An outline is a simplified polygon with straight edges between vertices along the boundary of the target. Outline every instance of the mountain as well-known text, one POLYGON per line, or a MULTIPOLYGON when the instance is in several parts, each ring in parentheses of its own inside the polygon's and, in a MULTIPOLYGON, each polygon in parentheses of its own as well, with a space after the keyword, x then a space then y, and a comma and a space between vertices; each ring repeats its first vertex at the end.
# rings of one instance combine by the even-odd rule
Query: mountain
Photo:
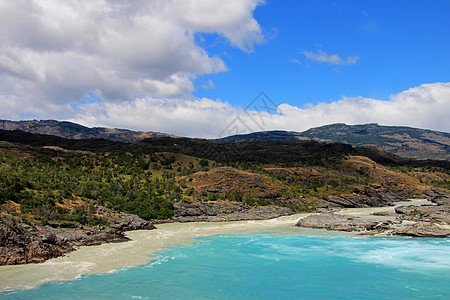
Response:
MULTIPOLYGON (((249 141, 283 141, 310 140, 330 143, 334 142, 347 143, 353 146, 371 146, 405 158, 428 159, 443 159, 450 160, 450 133, 408 127, 392 126, 381 126, 377 124, 349 125, 339 123, 313 128, 303 132, 283 131, 267 131, 231 136, 211 141, 219 144, 238 143, 249 141)), ((98 127, 90 128, 72 122, 49 120, 16 121, 0 120, 0 130, 19 130, 32 133, 52 135, 70 139, 101 139, 124 142, 134 142, 154 138, 177 137, 173 135, 155 132, 134 131, 123 129, 114 129, 98 127)))
POLYGON ((240 142, 252 140, 267 141, 282 141, 310 139, 315 141, 324 142, 337 142, 348 143, 354 146, 373 146, 385 151, 404 157, 422 159, 450 159, 450 133, 408 127, 392 126, 381 126, 377 124, 349 125, 339 123, 313 128, 303 132, 271 131, 253 133, 241 135, 237 135, 215 140, 216 142, 221 143, 240 142))
POLYGON ((71 150, 96 153, 117 151, 126 152, 177 153, 216 161, 223 164, 245 163, 254 164, 272 164, 289 166, 296 165, 320 165, 354 155, 367 157, 377 163, 392 166, 427 167, 439 167, 450 171, 450 160, 426 160, 403 158, 372 146, 362 146, 354 147, 347 143, 322 143, 310 140, 274 141, 247 141, 239 143, 217 143, 211 140, 191 138, 174 138, 170 137, 150 138, 132 143, 102 139, 68 139, 52 135, 34 134, 18 130, 12 131, 0 130, 0 141, 35 147, 46 153, 51 150, 71 150))
POLYGON ((80 139, 101 138, 109 140, 127 142, 132 142, 148 138, 171 136, 172 135, 156 132, 133 131, 124 129, 115 129, 99 127, 90 128, 74 123, 65 121, 47 120, 12 121, 6 120, 0 120, 0 129, 5 130, 19 130, 32 133, 40 134, 53 135, 66 138, 75 139, 80 139))
POLYGON ((276 130, 272 131, 267 131, 257 132, 245 134, 234 135, 214 140, 215 142, 220 143, 237 143, 254 140, 259 141, 282 141, 305 140, 310 140, 310 138, 304 137, 300 132, 287 131, 276 130))

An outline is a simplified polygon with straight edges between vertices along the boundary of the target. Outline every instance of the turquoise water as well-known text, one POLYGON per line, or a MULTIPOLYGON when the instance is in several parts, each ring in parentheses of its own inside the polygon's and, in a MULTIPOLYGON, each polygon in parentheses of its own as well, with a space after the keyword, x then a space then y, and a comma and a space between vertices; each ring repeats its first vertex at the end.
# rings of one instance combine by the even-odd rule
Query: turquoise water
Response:
POLYGON ((283 236, 282 235, 221 235, 197 239, 193 245, 177 247, 158 253, 158 259, 137 268, 117 270, 111 274, 86 276, 74 281, 45 284, 35 289, 24 291, 9 291, 0 293, 0 299, 270 299, 450 299, 450 241, 445 239, 368 238, 338 237, 283 236))

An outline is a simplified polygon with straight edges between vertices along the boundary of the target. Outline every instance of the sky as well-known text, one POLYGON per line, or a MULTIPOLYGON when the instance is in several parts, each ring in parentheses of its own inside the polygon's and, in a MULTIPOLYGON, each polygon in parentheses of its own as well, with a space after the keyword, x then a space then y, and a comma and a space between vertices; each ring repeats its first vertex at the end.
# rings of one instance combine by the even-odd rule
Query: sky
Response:
POLYGON ((287 0, 108 0, 1 0, 0 5, 0 118, 14 120, 43 119, 67 120, 91 127, 98 126, 164 132, 183 136, 213 138, 254 131, 275 130, 301 131, 331 123, 397 125, 415 127, 450 132, 450 0, 367 1, 287 0))

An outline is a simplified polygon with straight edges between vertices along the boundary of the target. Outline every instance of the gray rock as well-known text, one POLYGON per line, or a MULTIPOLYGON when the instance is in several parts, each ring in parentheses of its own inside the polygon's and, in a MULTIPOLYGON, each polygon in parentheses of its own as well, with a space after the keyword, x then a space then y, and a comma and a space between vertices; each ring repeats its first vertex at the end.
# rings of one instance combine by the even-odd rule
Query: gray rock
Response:
POLYGON ((286 207, 266 206, 251 207, 241 203, 230 202, 226 201, 214 202, 202 202, 197 201, 193 202, 179 202, 174 205, 176 213, 172 220, 179 222, 196 222, 205 221, 209 222, 226 221, 255 220, 270 219, 286 215, 290 215, 294 213, 292 210, 286 207))
POLYGON ((440 238, 445 238, 450 236, 450 229, 446 228, 439 227, 438 225, 428 222, 418 222, 414 224, 401 229, 397 229, 392 234, 404 236, 420 237, 427 238, 425 237, 440 238))
POLYGON ((51 258, 61 256, 83 245, 99 245, 106 242, 120 242, 130 240, 124 235, 124 231, 140 229, 152 229, 156 228, 153 223, 134 215, 121 213, 117 216, 112 217, 108 220, 109 226, 105 228, 86 227, 78 224, 69 224, 70 227, 57 226, 51 222, 47 222, 47 226, 41 226, 34 224, 31 226, 18 218, 4 213, 0 218, 0 265, 6 265, 32 263, 39 263, 51 258))
POLYGON ((382 190, 372 188, 360 194, 355 194, 336 196, 331 196, 327 198, 328 202, 347 208, 370 207, 380 207, 389 206, 396 202, 403 201, 407 198, 399 192, 395 192, 384 189, 382 190))
POLYGON ((358 218, 353 218, 333 213, 323 213, 319 214, 311 215, 301 219, 297 222, 296 226, 312 228, 321 229, 333 230, 346 231, 350 232, 353 231, 361 231, 365 230, 368 225, 365 221, 358 218))

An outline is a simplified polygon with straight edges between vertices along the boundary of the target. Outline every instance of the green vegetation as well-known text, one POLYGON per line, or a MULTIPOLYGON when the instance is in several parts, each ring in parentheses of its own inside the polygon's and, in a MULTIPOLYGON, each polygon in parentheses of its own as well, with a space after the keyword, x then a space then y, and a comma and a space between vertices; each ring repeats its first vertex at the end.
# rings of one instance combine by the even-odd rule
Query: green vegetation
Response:
POLYGON ((181 197, 181 189, 175 182, 174 173, 167 172, 158 177, 152 176, 150 169, 159 169, 163 166, 170 166, 174 161, 173 157, 167 160, 157 156, 138 153, 115 152, 111 153, 86 153, 74 151, 65 152, 48 150, 45 154, 33 152, 19 153, 12 151, 4 151, 0 153, 0 205, 12 201, 20 205, 21 212, 32 215, 37 219, 48 221, 71 221, 83 224, 100 223, 99 218, 85 218, 93 214, 93 202, 115 210, 136 214, 145 219, 164 219, 173 216, 173 202, 181 197), (69 201, 77 201, 83 203, 70 210, 60 205, 69 201))
POLYGON ((326 144, 309 141, 259 142, 252 141, 234 144, 218 144, 207 140, 191 139, 156 138, 135 143, 126 143, 101 140, 70 140, 52 136, 37 136, 29 133, 0 131, 0 138, 10 142, 0 142, 0 210, 42 223, 56 222, 61 226, 73 226, 80 224, 92 226, 105 224, 105 216, 98 212, 105 209, 112 213, 124 212, 138 215, 147 220, 171 218, 175 213, 174 206, 177 202, 202 201, 235 201, 251 206, 273 205, 288 207, 295 211, 309 211, 329 197, 353 194, 369 195, 374 186, 383 189, 417 192, 431 186, 450 190, 450 166, 448 161, 426 161, 404 160, 372 147, 355 148, 346 144, 326 144))

